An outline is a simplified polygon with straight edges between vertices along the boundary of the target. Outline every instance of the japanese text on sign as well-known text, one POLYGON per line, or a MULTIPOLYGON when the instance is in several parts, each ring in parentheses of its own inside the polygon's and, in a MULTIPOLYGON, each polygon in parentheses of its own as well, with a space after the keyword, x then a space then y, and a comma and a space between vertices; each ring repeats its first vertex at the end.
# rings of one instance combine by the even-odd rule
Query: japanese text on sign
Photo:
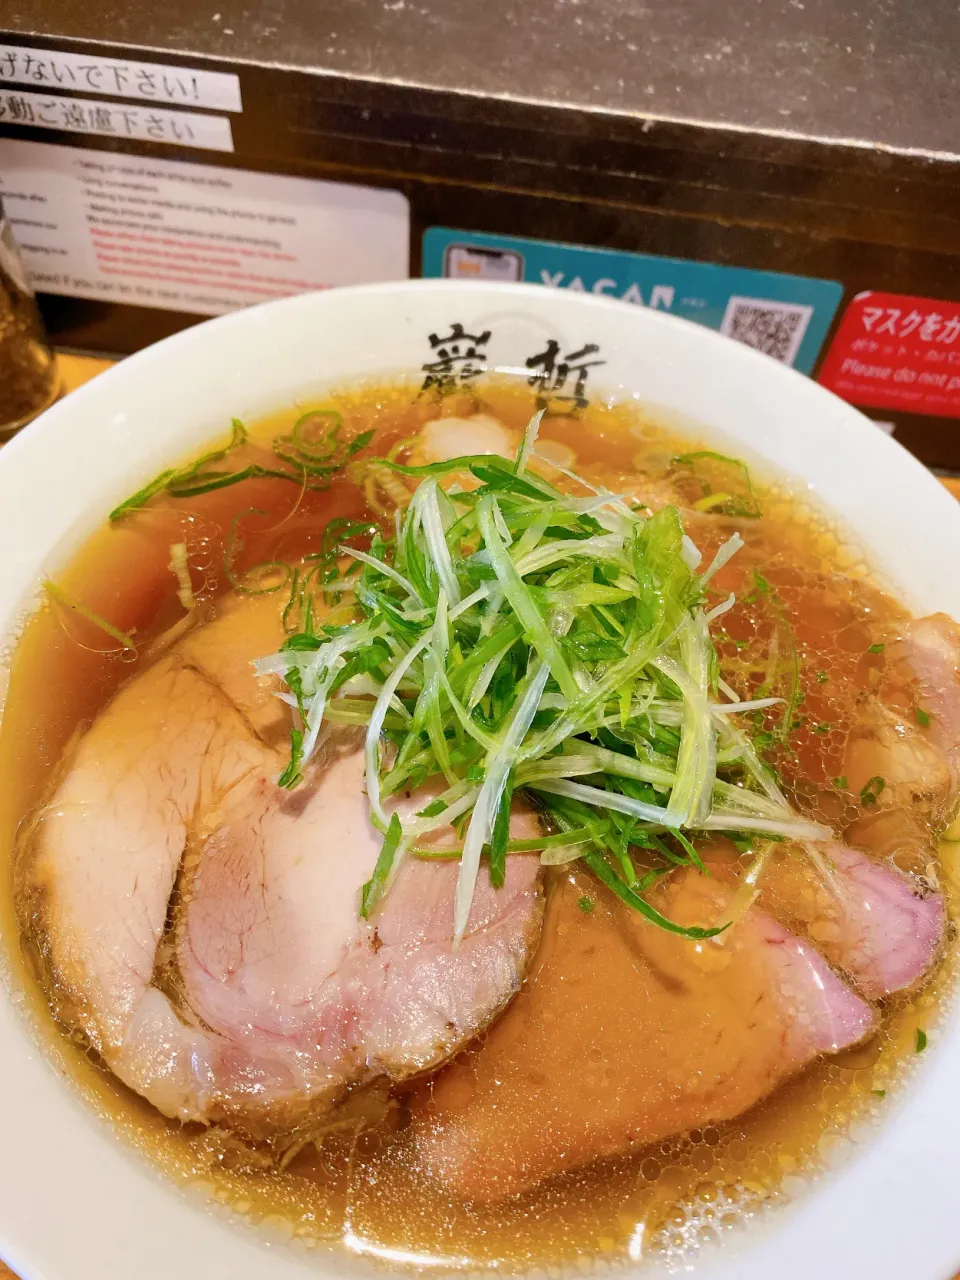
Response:
MULTIPOLYGON (((530 371, 526 382, 538 392, 538 406, 552 413, 567 414, 587 406, 586 386, 590 369, 605 363, 599 356, 599 347, 592 342, 565 353, 557 340, 549 339, 543 350, 523 360, 523 367, 530 371)), ((436 358, 424 363, 422 369, 425 376, 421 392, 433 391, 446 395, 469 383, 489 368, 485 349, 493 334, 489 329, 479 333, 468 333, 460 322, 451 323, 450 332, 443 336, 433 333, 427 337, 436 358)))
POLYGON ((960 302, 867 291, 852 299, 825 359, 818 380, 853 403, 878 408, 899 408, 913 413, 960 417, 960 302))
MULTIPOLYGON (((945 316, 935 310, 918 310, 915 306, 908 310, 896 307, 864 306, 860 314, 861 325, 866 332, 880 336, 888 335, 898 338, 904 338, 916 333, 921 342, 954 345, 960 336, 960 315, 945 316)), ((871 349, 878 349, 875 344, 871 349)))
POLYGON ((0 84, 19 84, 46 90, 79 91, 149 102, 167 103, 238 112, 242 111, 239 79, 235 74, 206 71, 144 62, 7 45, 0 45, 0 84))
POLYGON ((218 151, 234 151, 230 120, 222 116, 138 107, 121 104, 0 89, 0 123, 147 141, 218 151))

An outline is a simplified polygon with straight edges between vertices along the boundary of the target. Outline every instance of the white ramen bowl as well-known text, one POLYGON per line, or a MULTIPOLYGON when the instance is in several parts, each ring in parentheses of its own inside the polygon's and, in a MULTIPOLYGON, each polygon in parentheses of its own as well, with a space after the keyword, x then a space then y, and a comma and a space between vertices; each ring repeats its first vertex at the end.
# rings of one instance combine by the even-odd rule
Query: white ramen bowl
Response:
MULTIPOLYGON (((693 324, 621 303, 535 287, 416 282, 308 294, 229 315, 179 334, 125 361, 57 405, 0 452, 0 629, 10 636, 41 579, 57 569, 114 505, 163 468, 221 433, 232 415, 251 420, 336 384, 398 374, 463 376, 467 342, 439 343, 458 323, 468 335, 490 334, 481 345, 490 366, 529 374, 526 362, 557 345, 560 358, 595 343, 587 390, 667 410, 701 434, 720 433, 747 454, 791 475, 824 507, 840 515, 908 606, 920 613, 942 610, 960 618, 960 506, 920 464, 849 405, 767 357, 693 324)), ((179 1191, 125 1146, 54 1070, 14 995, 0 992, 0 1254, 28 1280, 284 1280, 367 1270, 343 1254, 307 1257, 224 1221, 210 1209, 179 1191)), ((942 1280, 960 1266, 960 1105, 960 1016, 947 1012, 913 1074, 869 1136, 856 1135, 851 1157, 755 1231, 745 1227, 696 1264, 694 1274, 716 1280, 808 1280, 813 1276, 869 1276, 874 1280, 942 1280)), ((571 373, 557 394, 569 393, 576 377, 571 373)))

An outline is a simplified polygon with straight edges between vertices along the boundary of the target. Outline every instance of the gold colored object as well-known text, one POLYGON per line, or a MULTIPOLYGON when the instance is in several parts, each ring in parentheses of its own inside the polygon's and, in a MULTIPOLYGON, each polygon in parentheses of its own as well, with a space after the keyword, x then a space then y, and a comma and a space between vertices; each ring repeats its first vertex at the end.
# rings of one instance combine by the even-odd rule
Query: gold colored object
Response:
POLYGON ((9 226, 0 207, 0 437, 8 436, 33 419, 55 400, 59 391, 59 382, 54 355, 47 342, 33 292, 13 241, 9 226))

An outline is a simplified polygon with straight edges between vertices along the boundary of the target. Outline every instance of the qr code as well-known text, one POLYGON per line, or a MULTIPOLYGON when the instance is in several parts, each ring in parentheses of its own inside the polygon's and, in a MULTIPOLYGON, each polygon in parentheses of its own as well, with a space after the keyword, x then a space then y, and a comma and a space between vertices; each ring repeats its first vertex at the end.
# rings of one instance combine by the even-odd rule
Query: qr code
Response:
POLYGON ((812 306, 738 296, 730 296, 721 326, 721 332, 786 364, 793 364, 813 313, 812 306))

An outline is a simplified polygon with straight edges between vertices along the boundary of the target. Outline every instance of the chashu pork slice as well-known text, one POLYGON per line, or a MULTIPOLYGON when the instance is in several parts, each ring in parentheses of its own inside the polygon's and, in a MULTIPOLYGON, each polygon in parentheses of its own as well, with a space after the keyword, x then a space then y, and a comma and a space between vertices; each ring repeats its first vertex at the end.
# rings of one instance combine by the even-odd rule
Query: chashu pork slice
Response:
POLYGON ((893 647, 892 658, 902 657, 909 665, 917 681, 921 705, 929 718, 929 737, 943 755, 949 772, 950 782, 945 803, 945 816, 949 818, 955 812, 960 794, 960 625, 945 614, 939 613, 923 618, 910 620, 904 627, 900 643, 893 647))
MULTIPOLYGON (((481 875, 465 939, 454 951, 451 936, 457 863, 407 859, 381 908, 369 923, 358 918, 361 887, 372 874, 381 840, 368 821, 361 756, 350 741, 330 746, 304 785, 291 794, 274 785, 285 759, 255 731, 274 728, 257 689, 245 687, 229 651, 224 688, 217 681, 215 652, 198 644, 200 631, 118 692, 75 748, 56 791, 37 821, 26 856, 27 922, 42 945, 60 1017, 83 1031, 115 1074, 168 1115, 198 1121, 228 1120, 252 1136, 270 1136, 319 1117, 348 1090, 380 1075, 398 1079, 438 1064, 486 1026, 516 992, 539 936, 542 906, 537 858, 511 858, 501 891, 481 875)), ((242 651, 245 617, 260 627, 262 618, 233 605, 232 627, 242 651)), ((518 812, 513 823, 517 834, 534 835, 535 818, 518 812)), ((402 802, 418 809, 425 801, 415 795, 402 802)))
POLYGON ((923 618, 908 620, 885 647, 895 682, 910 690, 911 709, 896 711, 872 695, 864 698, 858 707, 858 719, 847 745, 842 769, 852 793, 870 792, 870 808, 848 833, 853 841, 884 855, 921 848, 955 816, 960 792, 960 626, 942 613, 923 618))
POLYGON ((285 637, 282 625, 282 606, 286 601, 275 594, 249 596, 233 595, 219 599, 215 618, 188 632, 179 644, 177 652, 184 665, 194 669, 222 692, 238 711, 255 735, 269 745, 285 752, 289 747, 290 710, 276 695, 279 683, 273 678, 255 676, 252 665, 254 661, 276 651, 285 637))
MULTIPOLYGON (((837 1052, 866 1038, 876 1028, 876 1012, 837 977, 819 953, 766 914, 751 909, 721 942, 694 943, 651 927, 581 872, 566 876, 550 893, 543 941, 523 993, 486 1036, 481 1051, 470 1050, 440 1074, 413 1118, 413 1139, 419 1167, 465 1201, 488 1202, 521 1193, 543 1179, 746 1111, 819 1055, 837 1052)), ((712 878, 691 870, 677 875, 657 904, 679 922, 711 925, 722 921, 733 891, 712 878)))
POLYGON ((934 967, 943 951, 947 922, 946 904, 943 895, 886 863, 882 863, 860 851, 832 841, 810 853, 789 846, 778 855, 764 877, 760 904, 791 928, 804 933, 833 965, 843 971, 867 999, 874 1000, 917 986, 934 967))

